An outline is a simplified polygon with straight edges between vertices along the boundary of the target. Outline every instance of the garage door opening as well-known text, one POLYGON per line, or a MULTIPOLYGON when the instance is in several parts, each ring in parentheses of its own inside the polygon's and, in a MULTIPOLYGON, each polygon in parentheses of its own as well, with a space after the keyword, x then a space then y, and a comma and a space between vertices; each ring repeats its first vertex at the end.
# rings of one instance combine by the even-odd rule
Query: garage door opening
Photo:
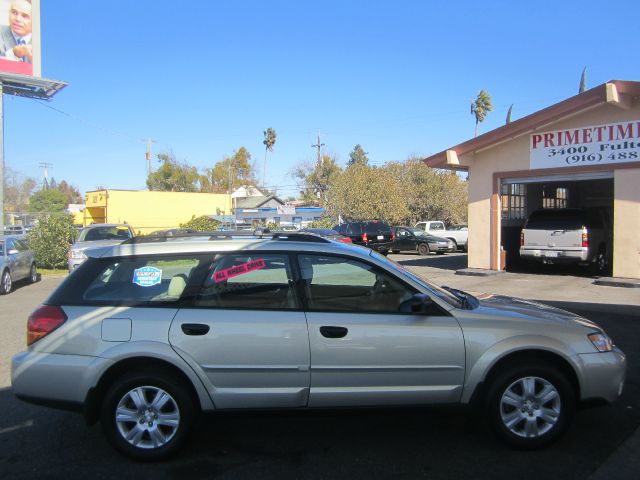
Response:
MULTIPOLYGON (((506 255, 506 271, 521 272, 530 272, 532 265, 522 260, 519 253, 521 231, 530 214, 539 209, 585 208, 602 210, 610 220, 606 226, 607 238, 612 239, 614 185, 612 172, 596 172, 598 173, 564 176, 509 178, 502 179, 500 187, 501 213, 501 246, 506 255)), ((556 266, 551 264, 532 269, 540 273, 589 273, 587 269, 574 266, 556 266)), ((606 246, 609 259, 613 257, 613 243, 610 239, 606 246)))

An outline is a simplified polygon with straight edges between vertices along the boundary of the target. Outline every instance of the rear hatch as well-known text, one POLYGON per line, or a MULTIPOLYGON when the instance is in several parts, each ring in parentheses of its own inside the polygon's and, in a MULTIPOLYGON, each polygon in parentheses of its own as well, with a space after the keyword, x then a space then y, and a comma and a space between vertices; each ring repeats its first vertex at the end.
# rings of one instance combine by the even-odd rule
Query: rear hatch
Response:
POLYGON ((522 231, 522 247, 526 249, 547 250, 552 251, 561 250, 565 251, 569 250, 580 251, 582 246, 582 235, 585 224, 582 211, 578 210, 564 209, 560 210, 539 210, 532 213, 522 231))
POLYGON ((390 226, 383 222, 377 221, 367 222, 365 226, 365 231, 367 238, 367 244, 371 244, 390 243, 393 241, 393 234, 390 226))

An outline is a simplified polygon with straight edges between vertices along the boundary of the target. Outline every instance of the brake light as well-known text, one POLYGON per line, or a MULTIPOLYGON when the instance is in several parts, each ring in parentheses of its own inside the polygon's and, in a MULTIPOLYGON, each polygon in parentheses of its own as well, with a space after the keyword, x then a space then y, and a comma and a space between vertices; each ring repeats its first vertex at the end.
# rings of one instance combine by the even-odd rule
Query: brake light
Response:
POLYGON ((392 242, 395 241, 395 234, 392 230, 392 242))
POLYGON ((521 247, 524 246, 524 233, 525 232, 521 231, 520 236, 520 245, 521 247))
POLYGON ((363 242, 368 242, 368 237, 366 233, 362 234, 362 238, 361 236, 363 242))
POLYGON ((344 243, 352 243, 352 241, 350 237, 341 237, 343 238, 339 238, 338 240, 344 243))
POLYGON ((589 247, 589 241, 587 229, 584 225, 582 228, 582 241, 581 246, 584 247, 589 247))
POLYGON ((61 308, 57 306, 42 305, 29 316, 27 324, 27 347, 54 331, 59 327, 67 320, 67 316, 61 308))

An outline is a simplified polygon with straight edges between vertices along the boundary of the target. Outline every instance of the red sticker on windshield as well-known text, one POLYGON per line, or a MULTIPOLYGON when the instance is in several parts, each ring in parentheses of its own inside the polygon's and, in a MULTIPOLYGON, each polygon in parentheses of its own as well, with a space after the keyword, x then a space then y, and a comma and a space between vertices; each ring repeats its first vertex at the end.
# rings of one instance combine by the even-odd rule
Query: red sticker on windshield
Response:
POLYGON ((221 282, 233 277, 251 272, 252 271, 260 269, 265 268, 265 264, 264 259, 257 259, 252 261, 232 267, 213 273, 213 278, 216 283, 221 282))

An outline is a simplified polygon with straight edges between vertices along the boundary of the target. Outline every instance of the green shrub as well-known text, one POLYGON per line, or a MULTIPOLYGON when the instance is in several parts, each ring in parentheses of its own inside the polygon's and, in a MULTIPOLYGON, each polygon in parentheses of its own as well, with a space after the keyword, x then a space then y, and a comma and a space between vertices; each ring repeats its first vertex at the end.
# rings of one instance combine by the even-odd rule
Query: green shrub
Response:
POLYGON ((279 225, 274 222, 268 222, 265 228, 270 230, 271 231, 275 231, 279 230, 279 225))
POLYGON ((319 220, 316 220, 312 222, 307 226, 310 228, 321 228, 332 229, 333 226, 337 224, 337 222, 333 219, 329 217, 324 217, 319 220))
POLYGON ((67 268, 67 256, 70 244, 74 242, 77 231, 73 224, 72 216, 65 214, 53 214, 51 215, 44 215, 40 217, 37 224, 32 230, 28 232, 28 239, 30 247, 33 250, 36 262, 39 267, 50 268, 67 268))
POLYGON ((219 221, 211 219, 211 218, 205 215, 196 218, 194 214, 191 219, 187 222, 179 225, 180 228, 185 228, 197 231, 205 232, 218 230, 220 223, 219 221))

